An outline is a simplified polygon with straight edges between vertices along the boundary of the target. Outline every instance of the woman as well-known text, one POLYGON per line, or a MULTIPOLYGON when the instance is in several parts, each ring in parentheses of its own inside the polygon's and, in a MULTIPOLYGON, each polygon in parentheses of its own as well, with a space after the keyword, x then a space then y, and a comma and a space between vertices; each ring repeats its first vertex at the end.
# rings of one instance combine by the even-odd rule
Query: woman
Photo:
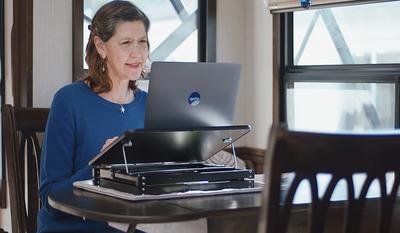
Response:
POLYGON ((147 95, 136 87, 136 82, 144 73, 145 62, 149 54, 148 32, 150 24, 149 20, 143 12, 131 3, 124 1, 113 1, 101 7, 95 15, 89 28, 91 32, 87 46, 85 59, 89 68, 87 76, 82 80, 61 88, 54 96, 48 120, 42 149, 40 183, 39 193, 42 204, 38 219, 38 232, 117 232, 105 223, 91 220, 86 220, 63 213, 49 206, 47 198, 50 193, 66 187, 72 186, 73 182, 91 178, 91 169, 87 163, 116 137, 128 129, 143 128, 145 104, 147 95))

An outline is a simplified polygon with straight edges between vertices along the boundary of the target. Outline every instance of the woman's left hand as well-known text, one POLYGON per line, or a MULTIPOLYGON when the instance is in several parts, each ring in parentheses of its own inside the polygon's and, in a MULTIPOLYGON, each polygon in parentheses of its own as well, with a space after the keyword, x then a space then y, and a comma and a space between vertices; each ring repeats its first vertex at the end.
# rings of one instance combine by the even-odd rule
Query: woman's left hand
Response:
POLYGON ((119 137, 116 136, 114 137, 106 140, 106 141, 103 146, 101 150, 102 151, 114 141, 119 137))

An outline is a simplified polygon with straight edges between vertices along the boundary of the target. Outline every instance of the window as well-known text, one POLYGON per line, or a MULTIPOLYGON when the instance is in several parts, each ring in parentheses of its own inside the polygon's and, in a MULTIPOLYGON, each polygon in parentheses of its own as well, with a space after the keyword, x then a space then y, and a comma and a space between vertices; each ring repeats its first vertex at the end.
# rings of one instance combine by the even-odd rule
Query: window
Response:
POLYGON ((374 64, 399 63, 400 59, 400 48, 399 44, 400 34, 400 28, 396 24, 400 22, 400 14, 397 13, 400 8, 400 1, 392 2, 355 6, 330 8, 295 12, 293 14, 293 31, 294 65, 319 65, 342 64, 374 64), (322 54, 318 51, 324 51, 322 54))
MULTIPOLYGON (((138 6, 149 17, 151 24, 149 33, 150 51, 150 61, 215 61, 215 0, 156 0, 152 1, 140 0, 131 0, 131 2, 138 6)), ((82 20, 80 24, 81 29, 76 29, 82 31, 81 44, 80 48, 74 48, 77 53, 82 54, 80 58, 81 64, 73 63, 81 67, 80 71, 87 68, 84 58, 85 47, 88 40, 89 34, 88 26, 97 10, 103 5, 112 0, 84 0, 81 5, 74 8, 83 10, 82 20)))
POLYGON ((400 14, 400 1, 385 2, 350 6, 337 6, 328 8, 314 9, 283 13, 276 17, 284 27, 278 32, 281 44, 280 52, 281 56, 279 77, 280 81, 279 102, 279 121, 287 123, 290 128, 299 130, 336 131, 359 131, 386 130, 400 127, 399 111, 400 59, 400 14))

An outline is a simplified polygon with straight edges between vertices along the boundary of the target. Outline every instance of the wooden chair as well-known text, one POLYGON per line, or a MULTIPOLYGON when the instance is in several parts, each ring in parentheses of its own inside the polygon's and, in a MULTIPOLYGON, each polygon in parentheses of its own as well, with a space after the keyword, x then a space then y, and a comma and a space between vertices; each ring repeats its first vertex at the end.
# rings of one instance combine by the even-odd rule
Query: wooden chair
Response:
POLYGON ((310 233, 324 232, 327 221, 333 219, 327 219, 332 194, 339 181, 343 181, 347 190, 344 194, 348 198, 343 204, 342 226, 335 226, 337 232, 360 232, 360 223, 366 211, 366 205, 373 202, 366 202, 366 196, 372 182, 377 180, 379 184, 378 199, 374 199, 377 204, 379 211, 374 212, 377 221, 372 224, 375 232, 389 232, 393 226, 392 221, 393 213, 400 181, 400 134, 362 135, 329 134, 291 131, 282 126, 273 126, 271 129, 268 149, 265 160, 265 187, 262 199, 262 205, 259 224, 259 233, 280 233, 287 232, 290 215, 293 214, 293 199, 301 181, 305 180, 309 182, 311 197, 308 214, 308 228, 310 233), (329 173, 331 178, 324 192, 319 189, 316 174, 329 173), (360 194, 355 196, 354 179, 354 173, 362 173, 366 175, 365 181, 360 184, 360 194), (282 173, 293 173, 294 178, 288 185, 285 196, 281 190, 282 173), (388 186, 391 191, 387 192, 387 180, 385 175, 389 172, 394 172, 393 186, 388 186))
POLYGON ((38 194, 40 159, 40 145, 38 140, 37 133, 44 132, 47 120, 49 109, 41 108, 15 108, 11 105, 2 105, 2 122, 4 133, 6 166, 7 170, 12 228, 12 233, 30 233, 36 232, 37 220, 37 215, 40 205, 38 194))

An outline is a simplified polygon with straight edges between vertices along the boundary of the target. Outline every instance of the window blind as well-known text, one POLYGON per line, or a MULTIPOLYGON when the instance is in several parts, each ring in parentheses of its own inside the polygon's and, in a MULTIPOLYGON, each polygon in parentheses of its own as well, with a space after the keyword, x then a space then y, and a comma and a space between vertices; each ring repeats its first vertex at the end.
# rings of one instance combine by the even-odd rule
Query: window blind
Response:
MULTIPOLYGON (((269 11, 270 9, 271 13, 277 13, 288 12, 297 10, 301 10, 303 9, 300 4, 299 0, 264 0, 265 3, 269 11)), ((310 9, 317 8, 329 7, 334 6, 353 5, 370 3, 379 2, 386 2, 390 0, 312 0, 310 9)))

